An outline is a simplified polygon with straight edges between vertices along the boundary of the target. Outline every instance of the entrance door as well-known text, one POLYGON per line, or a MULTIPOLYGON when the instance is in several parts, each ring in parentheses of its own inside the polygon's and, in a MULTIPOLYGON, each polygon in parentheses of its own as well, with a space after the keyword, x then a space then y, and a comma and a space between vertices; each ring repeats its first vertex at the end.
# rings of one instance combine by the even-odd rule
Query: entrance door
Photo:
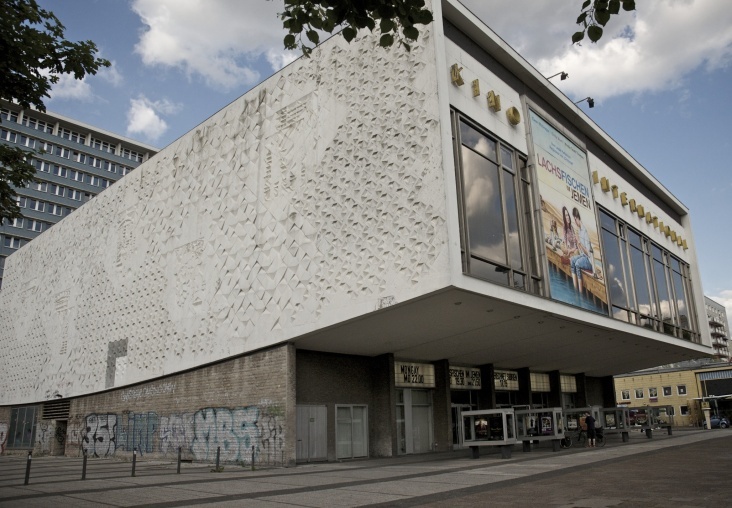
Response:
POLYGON ((65 446, 67 431, 67 421, 63 420, 55 420, 55 434, 51 448, 51 455, 57 456, 61 456, 65 455, 65 446))
POLYGON ((327 460, 327 409, 325 405, 296 405, 296 436, 297 440, 296 453, 296 461, 300 462, 323 461, 327 460))
POLYGON ((368 457, 368 414, 366 405, 336 405, 336 453, 338 459, 343 459, 363 457, 368 457))
POLYGON ((432 396, 429 390, 405 389, 397 389, 397 426, 398 454, 424 453, 433 450, 432 396))

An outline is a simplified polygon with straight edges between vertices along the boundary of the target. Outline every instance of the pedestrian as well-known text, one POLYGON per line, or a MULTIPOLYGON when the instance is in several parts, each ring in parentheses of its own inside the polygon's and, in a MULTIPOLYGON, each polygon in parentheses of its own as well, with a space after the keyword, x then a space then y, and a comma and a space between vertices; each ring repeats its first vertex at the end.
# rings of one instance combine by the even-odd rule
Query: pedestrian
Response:
POLYGON ((588 412, 585 417, 585 422, 587 433, 587 439, 588 437, 587 446, 590 447, 595 447, 596 441, 596 428, 595 426, 596 422, 593 416, 588 412))

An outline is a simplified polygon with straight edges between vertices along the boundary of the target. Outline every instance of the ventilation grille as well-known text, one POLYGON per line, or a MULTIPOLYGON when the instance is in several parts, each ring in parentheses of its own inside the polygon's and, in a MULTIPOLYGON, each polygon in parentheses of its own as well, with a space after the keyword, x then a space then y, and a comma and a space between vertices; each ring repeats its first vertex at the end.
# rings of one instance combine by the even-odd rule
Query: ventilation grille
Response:
POLYGON ((43 403, 43 413, 42 420, 68 420, 70 412, 70 400, 61 400, 59 401, 54 401, 43 403))

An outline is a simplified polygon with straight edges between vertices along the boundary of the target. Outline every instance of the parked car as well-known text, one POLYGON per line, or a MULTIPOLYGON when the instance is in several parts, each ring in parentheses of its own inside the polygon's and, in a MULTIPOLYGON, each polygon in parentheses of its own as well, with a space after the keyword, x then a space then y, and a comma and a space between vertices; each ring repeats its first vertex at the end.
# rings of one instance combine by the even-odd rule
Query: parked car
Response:
MULTIPOLYGON (((730 421, 726 418, 715 415, 710 417, 711 428, 726 428, 730 427, 730 421)), ((703 422, 703 426, 706 430, 707 427, 707 423, 705 419, 703 422)))

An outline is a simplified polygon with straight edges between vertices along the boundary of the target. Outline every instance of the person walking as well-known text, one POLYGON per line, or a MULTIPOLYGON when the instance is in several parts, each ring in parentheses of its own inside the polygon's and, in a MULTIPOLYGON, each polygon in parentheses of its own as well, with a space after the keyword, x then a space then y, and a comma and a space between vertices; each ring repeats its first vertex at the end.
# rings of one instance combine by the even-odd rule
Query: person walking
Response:
POLYGON ((596 421, 593 416, 588 412, 585 417, 585 422, 587 434, 587 447, 596 447, 596 421))

